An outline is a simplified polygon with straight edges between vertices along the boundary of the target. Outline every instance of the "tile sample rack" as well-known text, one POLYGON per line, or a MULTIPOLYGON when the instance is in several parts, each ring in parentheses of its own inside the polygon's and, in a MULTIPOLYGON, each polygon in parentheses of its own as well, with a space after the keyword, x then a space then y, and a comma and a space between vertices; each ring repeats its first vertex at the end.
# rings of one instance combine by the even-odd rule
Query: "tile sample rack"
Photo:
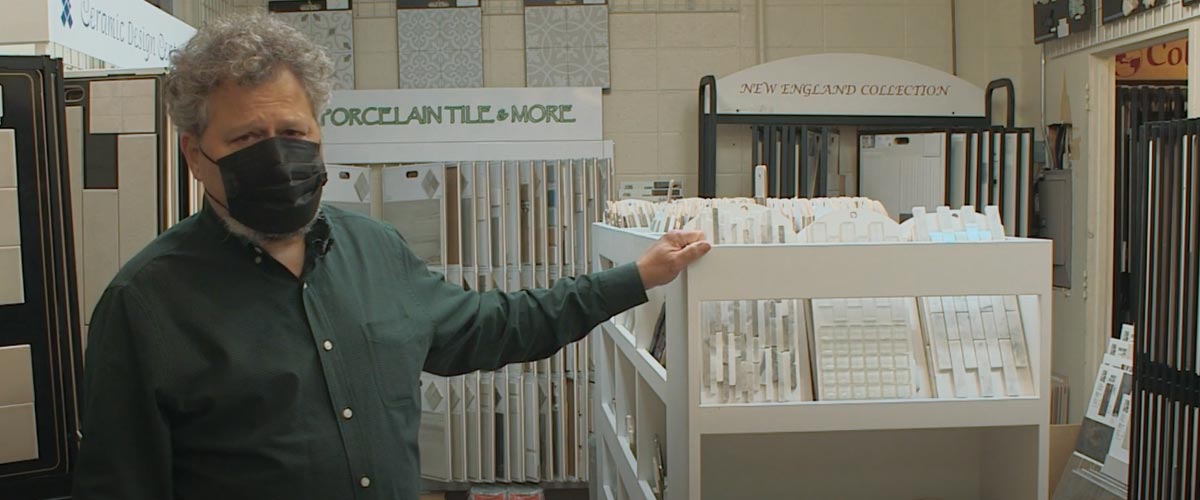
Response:
MULTIPOLYGON (((332 165, 324 202, 379 218, 397 228, 417 255, 449 282, 478 291, 550 287, 558 280, 590 272, 590 224, 601 219, 603 210, 614 191, 611 159, 577 158, 556 160, 475 161, 359 166, 332 165)), ((442 490, 462 489, 469 483, 538 482, 565 488, 582 488, 588 479, 591 377, 587 342, 576 342, 545 360, 510 365, 501 369, 445 378, 423 372, 420 385, 422 420, 419 436, 422 474, 427 488, 442 490)))
MULTIPOLYGON (((990 241, 954 242, 809 243, 764 245, 719 245, 671 284, 649 292, 650 302, 601 326, 591 338, 597 393, 593 400, 598 449, 592 475, 603 499, 797 498, 921 498, 1046 499, 1050 392, 1050 241, 1006 238, 990 241), (773 368, 781 358, 794 366, 796 357, 810 356, 797 347, 786 356, 741 357, 757 364, 735 376, 756 377, 763 388, 775 383, 775 398, 725 402, 705 397, 704 385, 714 360, 704 338, 718 328, 737 329, 705 314, 713 305, 732 300, 760 304, 801 303, 809 306, 783 310, 797 328, 766 328, 767 332, 804 331, 825 313, 812 314, 811 303, 872 305, 871 321, 898 299, 913 304, 900 319, 904 349, 930 352, 927 342, 913 348, 909 330, 925 321, 924 297, 1018 296, 1032 386, 1028 395, 938 394, 933 382, 925 381, 933 397, 901 399, 866 393, 848 400, 815 397, 779 398, 778 388, 795 389, 800 381, 773 368), (650 355, 655 318, 665 304, 666 367, 650 355)), ((622 229, 596 223, 592 228, 593 258, 598 269, 633 261, 660 235, 641 229, 622 229)), ((746 349, 746 340, 735 341, 736 349, 746 349)))

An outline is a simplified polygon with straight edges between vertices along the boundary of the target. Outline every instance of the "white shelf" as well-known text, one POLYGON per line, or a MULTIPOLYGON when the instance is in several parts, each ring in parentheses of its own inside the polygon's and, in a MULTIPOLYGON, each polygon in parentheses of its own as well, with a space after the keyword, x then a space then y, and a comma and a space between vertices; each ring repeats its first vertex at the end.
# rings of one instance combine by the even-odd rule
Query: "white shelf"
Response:
MULTIPOLYGON (((615 467, 622 481, 626 484, 638 484, 640 481, 636 473, 637 461, 630 450, 629 441, 624 437, 617 435, 615 429, 602 426, 597 429, 603 437, 610 456, 614 458, 609 465, 615 467)), ((647 489, 648 496, 641 500, 654 500, 653 494, 647 489)))
MULTIPOLYGON (((1012 238, 994 242, 761 245, 719 245, 671 284, 655 291, 666 308, 667 369, 638 346, 646 331, 631 332, 613 321, 603 323, 596 341, 597 381, 614 401, 597 401, 598 429, 609 452, 601 457, 622 485, 605 485, 605 493, 640 493, 652 500, 650 468, 634 459, 623 431, 625 414, 636 415, 638 456, 653 450, 653 435, 662 439, 669 473, 666 500, 721 498, 788 498, 807 495, 816 498, 915 498, 1048 499, 1048 491, 1051 258, 1050 242, 1012 238), (1030 320, 1024 325, 1033 382, 1032 397, 923 399, 729 404, 701 404, 701 377, 705 358, 700 304, 705 301, 891 297, 972 296, 982 295, 1028 296, 1030 320)), ((593 258, 599 268, 635 261, 657 238, 653 233, 593 225, 593 258)))
POLYGON ((602 328, 625 357, 636 369, 639 376, 643 378, 655 393, 659 399, 665 399, 667 383, 667 376, 666 369, 661 365, 644 349, 635 347, 635 337, 624 327, 610 320, 602 323, 602 328))

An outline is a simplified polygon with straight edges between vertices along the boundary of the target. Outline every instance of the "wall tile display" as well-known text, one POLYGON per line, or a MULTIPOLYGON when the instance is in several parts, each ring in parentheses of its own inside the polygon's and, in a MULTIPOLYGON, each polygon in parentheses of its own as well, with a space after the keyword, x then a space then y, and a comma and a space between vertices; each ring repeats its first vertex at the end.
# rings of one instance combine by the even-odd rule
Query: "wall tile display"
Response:
POLYGON ((295 27, 306 34, 316 43, 326 49, 335 66, 334 77, 334 89, 339 90, 350 90, 355 88, 353 38, 353 13, 349 10, 333 11, 287 12, 272 12, 281 20, 295 27))
POLYGON ((482 16, 480 8, 399 8, 397 12, 399 75, 400 88, 466 88, 481 87, 483 83, 482 16))
POLYGON ((525 11, 527 84, 531 87, 566 86, 597 86, 607 88, 610 83, 609 26, 607 5, 575 5, 571 6, 529 6, 525 11))
POLYGON ((64 116, 62 62, 46 56, 28 57, 0 57, 0 183, 0 493, 5 498, 44 498, 58 495, 47 490, 68 480, 73 469, 78 425, 76 377, 82 370, 82 345, 80 341, 73 248, 70 191, 67 181, 66 146, 60 117, 64 116))

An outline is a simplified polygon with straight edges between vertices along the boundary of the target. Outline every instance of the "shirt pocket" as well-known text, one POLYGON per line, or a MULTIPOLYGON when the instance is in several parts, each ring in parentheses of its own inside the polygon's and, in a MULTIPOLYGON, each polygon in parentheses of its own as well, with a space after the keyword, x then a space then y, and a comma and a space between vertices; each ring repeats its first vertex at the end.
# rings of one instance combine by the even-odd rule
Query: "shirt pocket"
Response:
POLYGON ((427 353, 427 341, 430 325, 409 317, 404 318, 369 322, 362 325, 362 329, 370 355, 373 373, 380 396, 386 406, 412 406, 419 389, 420 376, 427 353))

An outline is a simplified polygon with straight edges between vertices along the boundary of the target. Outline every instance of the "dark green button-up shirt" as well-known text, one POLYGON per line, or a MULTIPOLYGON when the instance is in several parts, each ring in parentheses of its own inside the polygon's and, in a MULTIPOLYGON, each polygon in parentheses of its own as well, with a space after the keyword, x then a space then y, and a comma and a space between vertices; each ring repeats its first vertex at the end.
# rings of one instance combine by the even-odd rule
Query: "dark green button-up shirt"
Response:
POLYGON ((551 290, 467 292, 429 271, 394 229, 378 221, 327 206, 307 239, 307 259, 299 279, 262 251, 228 232, 210 208, 165 232, 121 270, 97 305, 90 327, 84 388, 83 436, 74 483, 76 500, 280 500, 416 499, 419 487, 418 429, 420 417, 419 372, 453 375, 547 357, 614 314, 646 301, 637 268, 629 265, 558 282, 551 290))

